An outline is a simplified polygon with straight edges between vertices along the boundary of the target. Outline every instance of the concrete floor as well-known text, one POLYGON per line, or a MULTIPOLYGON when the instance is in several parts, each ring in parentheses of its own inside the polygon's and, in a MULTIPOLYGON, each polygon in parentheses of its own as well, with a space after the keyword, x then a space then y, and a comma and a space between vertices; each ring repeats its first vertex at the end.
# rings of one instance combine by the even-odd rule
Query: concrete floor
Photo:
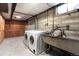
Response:
MULTIPOLYGON (((4 41, 0 46, 0 56, 35 56, 24 44, 23 42, 24 38, 22 35, 21 37, 17 37, 9 38, 5 39, 4 41)), ((44 52, 39 55, 40 56, 50 56, 44 52)))

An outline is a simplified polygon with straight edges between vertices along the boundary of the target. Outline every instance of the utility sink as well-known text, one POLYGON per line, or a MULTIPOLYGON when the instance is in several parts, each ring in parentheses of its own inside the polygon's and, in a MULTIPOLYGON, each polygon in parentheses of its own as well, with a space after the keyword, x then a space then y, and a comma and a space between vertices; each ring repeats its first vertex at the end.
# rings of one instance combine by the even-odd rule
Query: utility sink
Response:
MULTIPOLYGON (((46 32, 46 33, 42 35, 45 37, 47 37, 59 39, 70 40, 77 40, 75 39, 74 39, 66 37, 57 37, 53 36, 50 32, 46 32)), ((78 39, 77 41, 79 41, 78 39)))

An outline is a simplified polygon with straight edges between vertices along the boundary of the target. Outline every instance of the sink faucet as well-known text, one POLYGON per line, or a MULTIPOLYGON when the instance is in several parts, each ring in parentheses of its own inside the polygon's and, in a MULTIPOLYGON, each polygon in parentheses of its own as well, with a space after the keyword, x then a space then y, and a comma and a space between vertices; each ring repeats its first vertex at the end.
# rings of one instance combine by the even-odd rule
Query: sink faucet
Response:
POLYGON ((69 25, 64 26, 60 27, 56 25, 56 27, 57 28, 53 29, 54 30, 50 32, 51 35, 54 36, 54 32, 56 32, 58 29, 60 31, 59 35, 56 37, 66 37, 66 35, 64 31, 65 30, 69 30, 69 25), (53 35, 52 35, 52 34, 53 34, 53 35))

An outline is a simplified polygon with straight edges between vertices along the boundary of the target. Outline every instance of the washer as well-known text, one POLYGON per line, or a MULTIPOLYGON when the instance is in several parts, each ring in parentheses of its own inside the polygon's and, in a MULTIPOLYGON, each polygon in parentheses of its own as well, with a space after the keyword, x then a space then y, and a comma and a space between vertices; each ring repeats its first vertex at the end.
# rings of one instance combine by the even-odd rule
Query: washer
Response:
POLYGON ((41 53, 45 50, 46 50, 45 45, 45 44, 42 40, 42 34, 46 33, 43 31, 39 31, 31 30, 33 31, 29 31, 29 36, 30 34, 29 41, 29 47, 30 51, 36 55, 40 54, 41 53))

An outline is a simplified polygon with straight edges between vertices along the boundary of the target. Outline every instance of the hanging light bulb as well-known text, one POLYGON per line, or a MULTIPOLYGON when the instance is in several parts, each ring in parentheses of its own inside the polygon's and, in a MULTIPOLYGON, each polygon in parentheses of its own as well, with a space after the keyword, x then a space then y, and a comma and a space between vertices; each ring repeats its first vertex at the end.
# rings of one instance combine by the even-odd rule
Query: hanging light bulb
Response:
POLYGON ((23 17, 20 16, 15 16, 15 18, 19 19, 23 17))

